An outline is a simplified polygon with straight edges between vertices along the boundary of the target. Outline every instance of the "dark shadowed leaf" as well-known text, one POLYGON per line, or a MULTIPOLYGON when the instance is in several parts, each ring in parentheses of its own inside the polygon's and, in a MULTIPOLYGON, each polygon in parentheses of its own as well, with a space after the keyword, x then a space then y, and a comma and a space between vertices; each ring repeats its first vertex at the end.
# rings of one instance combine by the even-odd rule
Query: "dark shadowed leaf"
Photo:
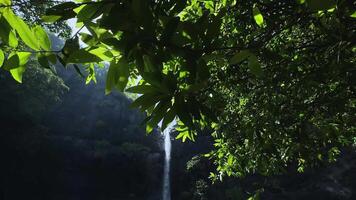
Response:
POLYGON ((100 62, 103 60, 99 58, 99 57, 89 52, 85 49, 80 49, 76 51, 75 51, 69 55, 68 60, 67 58, 67 63, 85 63, 100 62))

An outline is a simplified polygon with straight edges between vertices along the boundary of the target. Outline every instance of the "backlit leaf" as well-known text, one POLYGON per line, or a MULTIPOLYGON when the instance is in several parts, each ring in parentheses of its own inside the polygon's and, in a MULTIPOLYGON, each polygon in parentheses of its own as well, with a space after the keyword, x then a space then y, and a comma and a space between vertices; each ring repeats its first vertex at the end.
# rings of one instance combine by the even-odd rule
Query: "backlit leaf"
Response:
POLYGON ((32 54, 27 52, 17 52, 19 53, 14 53, 9 56, 9 58, 5 61, 3 69, 4 68, 5 70, 9 70, 14 79, 20 83, 22 83, 22 76, 26 69, 26 64, 28 61, 28 60, 32 54))
POLYGON ((2 65, 4 62, 5 56, 2 50, 0 48, 0 67, 2 67, 2 65))
POLYGON ((253 8, 253 13, 254 19, 258 26, 263 27, 264 20, 262 15, 259 9, 255 4, 253 8))
POLYGON ((1 17, 0 15, 0 40, 1 40, 7 44, 11 47, 16 48, 18 45, 18 41, 16 37, 15 33, 4 17, 1 17))
POLYGON ((45 30, 40 26, 36 26, 33 30, 37 39, 38 43, 42 49, 47 50, 45 51, 50 51, 51 49, 51 42, 45 30))
POLYGON ((0 0, 0 5, 11 5, 11 0, 0 0))
POLYGON ((3 12, 3 15, 4 17, 8 22, 16 31, 25 44, 29 47, 35 50, 40 50, 40 47, 37 41, 36 42, 36 37, 32 31, 24 21, 20 18, 14 14, 10 8, 6 8, 3 12))

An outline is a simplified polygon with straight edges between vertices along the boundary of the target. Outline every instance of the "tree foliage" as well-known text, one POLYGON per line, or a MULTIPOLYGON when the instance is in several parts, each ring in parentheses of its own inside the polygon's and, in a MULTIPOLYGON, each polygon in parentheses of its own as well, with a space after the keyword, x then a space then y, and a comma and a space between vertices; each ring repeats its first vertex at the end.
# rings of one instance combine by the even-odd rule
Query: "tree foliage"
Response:
POLYGON ((88 29, 88 33, 78 31, 72 38, 68 39, 60 51, 51 50, 44 30, 39 26, 29 27, 12 11, 13 5, 10 0, 0 0, 0 27, 6 27, 0 30, 1 45, 7 47, 9 54, 0 57, 4 69, 8 70, 19 83, 29 55, 36 55, 43 67, 59 62, 64 66, 72 65, 81 73, 77 65, 82 63, 88 72, 87 83, 95 80, 94 65, 104 66, 104 63, 110 63, 107 76, 106 93, 110 93, 113 89, 142 94, 132 104, 148 114, 146 131, 151 132, 161 121, 163 130, 173 119, 178 121, 178 138, 194 140, 200 131, 210 131, 215 140, 215 150, 206 155, 212 158, 217 166, 218 175, 212 173, 211 177, 218 179, 226 175, 243 176, 248 173, 270 174, 283 172, 286 167, 296 164, 298 172, 322 160, 333 160, 342 146, 349 146, 355 143, 355 37, 355 3, 345 0, 338 1, 330 0, 281 1, 263 0, 257 1, 229 0, 218 1, 206 0, 164 1, 116 0, 80 0, 59 4, 48 9, 42 19, 49 22, 55 22, 76 18, 79 27, 88 29), (15 51, 19 39, 27 46, 30 53, 15 51), (140 79, 137 85, 127 88, 127 82, 140 79), (79 42, 86 43, 80 47, 79 42))

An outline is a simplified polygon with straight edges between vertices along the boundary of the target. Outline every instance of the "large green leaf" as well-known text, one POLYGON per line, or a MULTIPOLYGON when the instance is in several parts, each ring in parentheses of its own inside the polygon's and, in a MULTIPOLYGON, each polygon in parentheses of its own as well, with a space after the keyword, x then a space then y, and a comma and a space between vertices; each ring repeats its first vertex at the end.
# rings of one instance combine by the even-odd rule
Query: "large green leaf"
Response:
POLYGON ((5 18, 0 16, 0 40, 1 40, 7 44, 11 47, 16 48, 18 45, 18 41, 14 32, 11 27, 8 23, 5 18))
POLYGON ((166 113, 162 122, 162 128, 161 126, 162 130, 160 131, 164 131, 170 122, 171 123, 173 121, 176 115, 176 111, 174 106, 172 107, 171 107, 169 111, 166 113))
POLYGON ((0 0, 0 5, 11 5, 11 0, 0 0))
POLYGON ((73 10, 74 9, 81 6, 73 2, 66 2, 61 4, 60 4, 53 7, 47 10, 46 11, 46 15, 42 17, 43 20, 48 22, 52 22, 62 20, 66 20, 72 18, 73 18, 77 15, 76 14, 73 10))
POLYGON ((27 46, 35 50, 40 50, 40 47, 37 41, 36 42, 36 37, 32 31, 24 21, 20 18, 14 14, 10 8, 6 8, 5 10, 4 8, 3 15, 4 17, 10 25, 11 26, 14 28, 20 37, 27 46))
POLYGON ((32 54, 28 52, 19 52, 15 53, 12 53, 6 61, 5 61, 3 69, 10 71, 11 74, 15 80, 21 83, 22 83, 22 76, 24 72, 26 69, 26 64, 32 54))
POLYGON ((75 51, 69 55, 68 59, 66 60, 68 64, 69 63, 84 63, 101 62, 102 60, 102 59, 95 55, 89 52, 88 50, 84 49, 80 49, 76 51, 75 51))
POLYGON ((24 73, 26 69, 26 67, 24 66, 20 66, 20 67, 13 69, 10 70, 10 72, 12 76, 17 82, 22 83, 23 72, 24 73))
POLYGON ((154 87, 150 85, 136 85, 138 86, 134 86, 129 88, 124 91, 128 92, 133 93, 143 94, 151 92, 158 92, 157 88, 154 87))
POLYGON ((33 30, 37 39, 38 43, 43 50, 50 51, 51 49, 51 42, 45 30, 40 26, 36 26, 33 30))
POLYGON ((155 105, 156 103, 160 101, 162 97, 161 97, 159 93, 147 93, 137 98, 131 105, 132 108, 139 108, 144 111, 145 110, 150 107, 155 105))
POLYGON ((37 59, 38 61, 41 66, 41 67, 49 69, 50 68, 49 61, 46 55, 42 54, 38 54, 37 57, 37 59))
POLYGON ((95 48, 89 51, 91 54, 95 55, 101 59, 103 61, 111 61, 113 57, 113 55, 110 51, 110 50, 107 49, 102 47, 98 47, 100 48, 95 48))
POLYGON ((129 75, 129 67, 127 62, 125 58, 122 58, 118 61, 112 61, 109 68, 107 76, 105 93, 108 94, 115 88, 120 89, 118 90, 123 91, 125 88, 127 84, 129 75))
POLYGON ((257 57, 255 55, 251 55, 249 58, 249 61, 248 66, 252 74, 253 74, 259 77, 260 76, 262 75, 262 69, 257 57))
POLYGON ((32 54, 28 52, 16 52, 18 53, 13 53, 9 55, 9 58, 5 61, 4 66, 3 66, 5 70, 9 70, 17 68, 26 64, 28 60, 32 54))
POLYGON ((99 11, 102 7, 102 5, 101 4, 88 4, 78 8, 80 8, 80 10, 77 15, 77 22, 83 22, 90 21, 95 18, 99 16, 99 15, 103 13, 99 11))
POLYGON ((2 67, 2 65, 4 62, 5 57, 3 52, 0 48, 0 67, 2 67))
POLYGON ((167 110, 170 106, 171 104, 170 100, 166 99, 161 101, 160 101, 155 107, 153 111, 152 110, 151 119, 147 122, 146 131, 148 133, 150 133, 153 129, 153 128, 157 126, 158 124, 163 118, 167 112, 167 110))
POLYGON ((231 65, 238 64, 243 61, 247 59, 251 54, 251 52, 247 50, 243 50, 237 53, 231 58, 229 62, 231 65))
POLYGON ((42 19, 45 23, 46 22, 52 23, 57 21, 63 17, 56 15, 44 15, 43 17, 42 15, 42 19))

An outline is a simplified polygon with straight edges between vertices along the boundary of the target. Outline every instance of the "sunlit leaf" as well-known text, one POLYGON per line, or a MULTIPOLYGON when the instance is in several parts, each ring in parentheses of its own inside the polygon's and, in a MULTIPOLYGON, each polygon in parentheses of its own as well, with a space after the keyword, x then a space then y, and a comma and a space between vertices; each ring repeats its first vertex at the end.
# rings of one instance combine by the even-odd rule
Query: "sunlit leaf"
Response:
POLYGON ((354 12, 352 12, 354 13, 350 15, 350 17, 355 18, 356 18, 356 11, 354 12))
POLYGON ((99 47, 94 49, 93 49, 89 51, 92 54, 98 57, 103 61, 111 61, 113 57, 113 54, 109 51, 111 50, 107 50, 106 48, 99 47))
POLYGON ((18 45, 18 41, 15 34, 13 30, 6 20, 5 18, 0 16, 0 39, 11 47, 16 48, 18 45))
POLYGON ((55 15, 44 15, 43 17, 42 15, 42 20, 45 22, 49 22, 49 23, 58 21, 58 20, 62 18, 61 16, 55 15))
POLYGON ((26 64, 32 54, 27 52, 18 52, 10 55, 9 57, 5 62, 3 66, 4 69, 10 71, 11 74, 15 80, 21 83, 22 83, 22 76, 24 72, 26 69, 26 64))
POLYGON ((84 7, 79 7, 81 8, 77 15, 77 22, 83 22, 90 21, 95 18, 99 16, 102 13, 98 10, 103 7, 102 6, 101 4, 89 4, 87 5, 82 6, 84 7))
POLYGON ((18 53, 14 53, 10 54, 9 58, 6 60, 3 66, 3 67, 5 70, 9 70, 20 67, 20 66, 24 66, 28 61, 28 60, 32 54, 28 52, 16 52, 18 53))
POLYGON ((0 5, 11 5, 11 0, 0 0, 0 5))
POLYGON ((44 50, 49 51, 51 50, 51 42, 45 30, 40 26, 36 26, 33 30, 38 41, 39 46, 44 50))
POLYGON ((0 68, 1 68, 4 62, 5 56, 2 50, 0 48, 0 68))
POLYGON ((253 13, 254 19, 258 26, 263 27, 264 21, 264 19, 259 9, 255 4, 253 7, 253 13))
POLYGON ((37 41, 36 42, 36 37, 32 31, 24 21, 20 18, 14 14, 10 8, 6 8, 3 12, 3 15, 4 17, 8 22, 16 31, 25 44, 31 48, 35 50, 40 50, 40 47, 37 41))

